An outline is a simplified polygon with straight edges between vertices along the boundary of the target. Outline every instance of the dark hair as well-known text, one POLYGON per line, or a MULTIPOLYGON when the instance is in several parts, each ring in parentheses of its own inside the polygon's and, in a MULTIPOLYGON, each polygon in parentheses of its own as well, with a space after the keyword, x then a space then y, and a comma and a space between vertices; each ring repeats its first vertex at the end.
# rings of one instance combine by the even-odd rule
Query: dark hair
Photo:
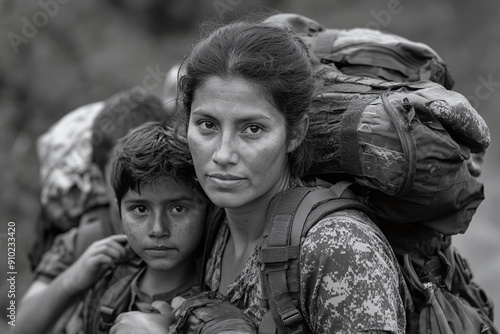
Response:
MULTIPOLYGON (((223 78, 237 77, 247 80, 257 85, 271 104, 275 106, 285 117, 287 121, 287 138, 290 138, 291 131, 296 124, 300 122, 307 111, 314 93, 314 83, 311 59, 306 46, 298 36, 289 28, 275 23, 255 22, 237 22, 221 27, 199 42, 184 60, 182 66, 185 72, 179 82, 180 101, 187 117, 189 117, 195 91, 211 76, 217 76, 223 78)), ((292 176, 299 177, 305 173, 311 164, 311 150, 307 149, 308 141, 306 138, 299 147, 289 155, 289 160, 292 176)))
POLYGON ((119 206, 124 195, 130 190, 140 193, 141 185, 153 182, 160 182, 172 179, 191 183, 194 187, 198 185, 195 178, 195 173, 186 139, 174 129, 160 122, 148 122, 134 129, 119 141, 113 150, 110 160, 111 175, 110 180, 119 206))
POLYGON ((148 121, 167 121, 167 116, 163 108, 161 99, 147 92, 144 89, 139 88, 121 92, 114 95, 105 101, 104 107, 93 122, 91 144, 92 142, 92 161, 104 172, 111 151, 119 139, 126 135, 128 131, 148 121))

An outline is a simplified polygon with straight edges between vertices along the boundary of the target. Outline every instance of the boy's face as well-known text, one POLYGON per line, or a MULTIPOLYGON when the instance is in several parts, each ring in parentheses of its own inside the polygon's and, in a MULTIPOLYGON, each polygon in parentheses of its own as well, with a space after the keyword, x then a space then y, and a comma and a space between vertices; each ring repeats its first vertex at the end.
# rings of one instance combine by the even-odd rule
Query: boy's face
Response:
POLYGON ((162 271, 169 271, 176 268, 180 264, 185 265, 201 240, 204 229, 207 201, 204 195, 183 181, 178 182, 170 180, 141 185, 140 193, 130 190, 126 193, 121 202, 120 208, 122 215, 123 229, 133 250, 145 261, 150 268, 162 271))

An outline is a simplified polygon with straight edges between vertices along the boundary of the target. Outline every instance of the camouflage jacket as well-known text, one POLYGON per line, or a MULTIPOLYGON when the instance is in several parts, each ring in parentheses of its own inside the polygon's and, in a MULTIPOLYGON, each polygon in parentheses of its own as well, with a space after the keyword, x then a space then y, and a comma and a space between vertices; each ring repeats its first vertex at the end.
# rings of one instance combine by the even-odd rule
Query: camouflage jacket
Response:
MULTIPOLYGON (((393 252, 382 233, 365 214, 355 210, 344 210, 330 215, 319 222, 310 230, 302 244, 300 258, 301 310, 305 320, 314 333, 361 333, 371 331, 386 331, 390 333, 405 333, 405 306, 400 293, 404 288, 404 280, 393 252)), ((261 280, 260 270, 262 263, 259 256, 259 244, 248 260, 244 269, 236 279, 228 287, 227 296, 231 303, 241 309, 258 327, 266 310, 261 280)), ((223 251, 229 237, 228 225, 224 223, 221 227, 207 264, 205 282, 212 291, 218 290, 219 284, 223 251)))

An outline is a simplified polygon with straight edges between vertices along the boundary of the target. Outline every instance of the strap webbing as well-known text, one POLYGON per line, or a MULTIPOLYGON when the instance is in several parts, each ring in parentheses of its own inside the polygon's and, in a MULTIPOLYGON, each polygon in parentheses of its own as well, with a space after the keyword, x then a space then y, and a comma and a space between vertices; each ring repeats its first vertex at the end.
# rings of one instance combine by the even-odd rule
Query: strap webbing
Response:
MULTIPOLYGON (((261 250, 261 258, 263 263, 262 282, 268 298, 271 311, 278 329, 284 330, 288 333, 307 333, 299 308, 297 294, 300 290, 299 279, 288 279, 287 275, 299 275, 298 265, 300 253, 300 240, 315 223, 328 214, 344 209, 355 208, 369 213, 369 208, 350 196, 353 194, 345 191, 351 183, 342 181, 331 187, 315 189, 304 187, 288 190, 275 196, 269 207, 267 215, 266 229, 261 250)), ((267 332, 271 330, 267 319, 262 328, 267 332)), ((259 333, 263 333, 259 328, 259 333)))
MULTIPOLYGON (((313 208, 318 205, 328 200, 335 198, 339 198, 343 195, 345 191, 352 183, 347 181, 340 181, 328 188, 315 190, 308 193, 301 202, 296 212, 292 225, 292 230, 290 240, 290 245, 299 245, 301 236, 308 230, 304 231, 303 230, 307 218, 313 208)), ((329 213, 333 211, 339 211, 336 207, 329 206, 329 213)), ((352 204, 352 201, 348 202, 352 204)))
POLYGON ((357 131, 357 128, 363 112, 366 106, 364 103, 358 103, 351 103, 350 106, 345 112, 342 118, 341 125, 339 152, 340 151, 342 169, 347 172, 354 175, 362 175, 362 165, 360 159, 360 148, 357 131))
POLYGON ((297 260, 300 252, 298 245, 294 245, 290 247, 289 241, 292 225, 292 221, 299 204, 303 199, 312 189, 304 187, 299 187, 276 195, 271 202, 266 217, 266 226, 260 255, 263 263, 262 280, 263 286, 270 301, 270 306, 275 323, 281 325, 277 326, 280 328, 284 325, 287 333, 303 333, 302 322, 302 317, 291 296, 286 275, 288 267, 289 260, 297 260))

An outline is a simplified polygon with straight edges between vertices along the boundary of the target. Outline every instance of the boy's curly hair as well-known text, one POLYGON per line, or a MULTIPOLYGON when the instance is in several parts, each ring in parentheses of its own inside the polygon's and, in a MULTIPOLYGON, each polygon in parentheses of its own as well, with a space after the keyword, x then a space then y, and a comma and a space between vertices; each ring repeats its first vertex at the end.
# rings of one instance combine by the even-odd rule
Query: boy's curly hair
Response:
POLYGON ((160 122, 148 122, 132 130, 132 131, 123 138, 119 140, 112 153, 110 160, 110 181, 119 206, 124 195, 130 190, 140 193, 140 187, 144 184, 169 180, 174 180, 188 182, 201 191, 196 179, 190 152, 185 137, 172 128, 160 122))

